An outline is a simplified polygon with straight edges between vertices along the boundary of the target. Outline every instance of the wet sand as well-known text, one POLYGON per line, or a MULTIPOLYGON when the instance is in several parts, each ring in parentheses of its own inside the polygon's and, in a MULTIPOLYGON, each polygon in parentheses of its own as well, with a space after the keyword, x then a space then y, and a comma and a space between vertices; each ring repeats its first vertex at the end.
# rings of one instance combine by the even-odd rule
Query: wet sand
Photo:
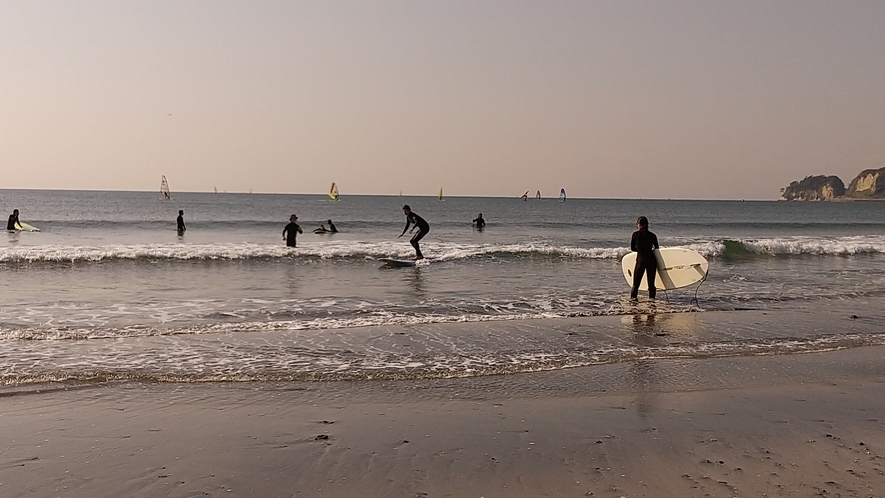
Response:
POLYGON ((56 390, 7 392, 2 398, 2 460, 0 464, 0 496, 548 496, 647 497, 686 496, 885 496, 885 346, 813 354, 635 362, 538 373, 436 381, 209 384, 116 383, 56 390))

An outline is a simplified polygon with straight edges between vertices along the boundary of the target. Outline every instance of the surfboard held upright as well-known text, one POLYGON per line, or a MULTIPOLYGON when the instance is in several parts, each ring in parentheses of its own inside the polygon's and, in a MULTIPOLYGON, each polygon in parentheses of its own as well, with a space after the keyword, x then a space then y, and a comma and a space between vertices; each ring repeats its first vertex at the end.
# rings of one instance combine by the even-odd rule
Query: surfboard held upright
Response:
MULTIPOLYGON (((654 251, 657 259, 658 266, 655 286, 659 289, 671 290, 689 286, 702 280, 706 277, 709 267, 707 260, 700 254, 692 250, 680 248, 665 248, 654 251)), ((629 286, 633 286, 633 273, 636 261, 637 253, 631 252, 622 258, 622 272, 629 286)), ((644 275, 639 290, 648 290, 647 280, 644 275)))

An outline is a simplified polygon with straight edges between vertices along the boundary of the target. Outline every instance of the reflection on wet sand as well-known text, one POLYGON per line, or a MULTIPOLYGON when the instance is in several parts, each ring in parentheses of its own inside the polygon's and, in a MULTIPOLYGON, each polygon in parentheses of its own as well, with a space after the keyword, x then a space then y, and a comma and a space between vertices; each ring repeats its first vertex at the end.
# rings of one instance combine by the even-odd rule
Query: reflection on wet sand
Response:
POLYGON ((667 384, 661 372, 657 368, 654 349, 664 348, 673 343, 692 342, 699 337, 702 325, 698 321, 695 313, 659 314, 651 313, 639 313, 622 317, 620 322, 627 327, 630 334, 632 344, 640 348, 648 348, 648 355, 640 355, 628 369, 630 376, 629 383, 636 393, 635 403, 638 414, 643 417, 651 415, 657 407, 658 387, 667 384))

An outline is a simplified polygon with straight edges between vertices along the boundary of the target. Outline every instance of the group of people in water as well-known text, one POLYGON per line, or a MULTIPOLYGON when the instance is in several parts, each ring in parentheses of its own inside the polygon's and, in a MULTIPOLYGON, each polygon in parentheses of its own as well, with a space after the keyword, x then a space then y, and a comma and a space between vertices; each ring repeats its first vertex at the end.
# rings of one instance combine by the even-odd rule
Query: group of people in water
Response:
MULTIPOLYGON (((639 287, 642 281, 643 275, 647 277, 649 298, 655 300, 656 292, 655 284, 657 265, 657 259, 653 251, 659 247, 657 236, 648 229, 648 219, 644 216, 640 216, 637 220, 637 230, 632 234, 630 248, 637 256, 633 274, 633 284, 631 290, 631 299, 637 299, 639 287)), ((415 260, 425 259, 419 243, 430 231, 430 225, 424 218, 412 211, 410 205, 403 205, 402 210, 406 218, 406 224, 398 238, 403 237, 407 231, 411 233, 418 230, 409 240, 416 253, 415 260)), ((288 247, 296 247, 297 234, 303 234, 303 230, 297 222, 298 217, 292 213, 288 223, 282 231, 282 235, 288 247)), ((14 209, 8 219, 7 230, 12 231, 20 229, 19 209, 14 209)), ((322 224, 312 232, 319 234, 330 233, 339 233, 332 220, 327 219, 328 228, 322 224)), ((177 220, 177 233, 183 236, 187 228, 184 219, 184 210, 179 210, 177 220)), ((472 222, 476 230, 483 230, 486 223, 481 212, 472 222)))
MULTIPOLYGON (((285 240, 288 247, 296 247, 296 240, 297 234, 303 234, 303 230, 297 222, 298 218, 295 214, 290 215, 289 223, 284 228, 282 232, 283 240, 285 240)), ((327 222, 329 226, 328 230, 322 223, 319 228, 313 229, 313 233, 318 234, 323 234, 327 233, 332 234, 338 233, 338 230, 330 218, 327 222)))

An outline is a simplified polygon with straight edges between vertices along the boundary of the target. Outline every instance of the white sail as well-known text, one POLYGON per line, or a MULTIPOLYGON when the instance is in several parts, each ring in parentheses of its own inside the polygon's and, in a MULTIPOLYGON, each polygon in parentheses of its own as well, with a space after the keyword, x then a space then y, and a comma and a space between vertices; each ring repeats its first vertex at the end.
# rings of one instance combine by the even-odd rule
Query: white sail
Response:
POLYGON ((560 193, 559 200, 561 201, 565 201, 566 199, 566 192, 564 188, 562 188, 560 193))
POLYGON ((162 175, 161 182, 160 191, 161 195, 161 199, 166 200, 171 200, 171 192, 165 175, 162 175))

